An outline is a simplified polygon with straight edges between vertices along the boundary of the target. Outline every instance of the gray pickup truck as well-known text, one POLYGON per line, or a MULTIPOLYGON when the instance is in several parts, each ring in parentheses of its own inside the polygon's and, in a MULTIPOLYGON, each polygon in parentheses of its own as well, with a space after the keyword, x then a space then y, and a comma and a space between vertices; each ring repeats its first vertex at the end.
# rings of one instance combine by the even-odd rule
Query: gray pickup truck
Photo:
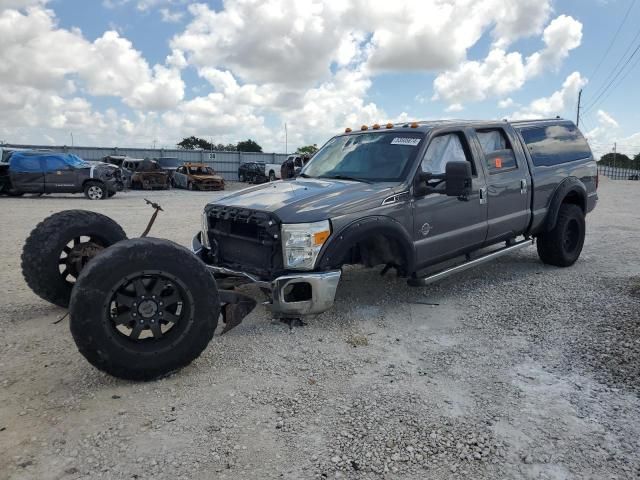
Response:
POLYGON ((561 267, 572 265, 581 254, 585 233, 585 217, 597 203, 597 167, 586 140, 572 121, 553 119, 519 122, 495 121, 440 121, 366 127, 356 131, 348 130, 328 141, 295 179, 251 187, 216 200, 205 207, 202 232, 194 238, 192 249, 220 276, 240 277, 272 289, 271 307, 275 315, 283 317, 319 313, 331 307, 344 264, 392 267, 412 285, 422 285, 536 242, 541 261, 561 267), (487 252, 487 247, 501 246, 487 252))
POLYGON ((193 238, 192 252, 167 240, 152 238, 127 239, 124 230, 111 219, 95 212, 75 210, 59 212, 42 221, 30 234, 23 248, 22 267, 25 279, 35 293, 58 306, 69 307, 71 332, 80 352, 94 366, 117 377, 140 380, 154 379, 189 364, 207 347, 222 317, 225 332, 235 327, 258 304, 254 295, 235 287, 251 282, 268 294, 268 305, 275 316, 289 322, 304 315, 321 313, 332 306, 344 265, 383 266, 382 272, 393 269, 413 285, 423 285, 535 243, 542 262, 561 267, 572 265, 581 253, 585 235, 585 215, 596 206, 598 177, 595 161, 583 136, 572 122, 556 119, 522 122, 478 122, 446 121, 364 126, 358 131, 349 130, 326 143, 295 178, 248 188, 223 196, 204 208, 201 231, 193 238))

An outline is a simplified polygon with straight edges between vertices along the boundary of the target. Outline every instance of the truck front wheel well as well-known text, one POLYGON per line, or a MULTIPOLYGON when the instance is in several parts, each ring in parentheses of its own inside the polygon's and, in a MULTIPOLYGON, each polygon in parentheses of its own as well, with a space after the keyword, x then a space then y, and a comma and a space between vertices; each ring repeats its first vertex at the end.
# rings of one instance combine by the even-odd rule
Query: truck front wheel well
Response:
POLYGON ((400 276, 407 276, 407 260, 400 243, 396 238, 381 233, 377 233, 354 244, 345 254, 342 260, 343 264, 360 264, 370 268, 379 265, 391 266, 397 270, 400 276))

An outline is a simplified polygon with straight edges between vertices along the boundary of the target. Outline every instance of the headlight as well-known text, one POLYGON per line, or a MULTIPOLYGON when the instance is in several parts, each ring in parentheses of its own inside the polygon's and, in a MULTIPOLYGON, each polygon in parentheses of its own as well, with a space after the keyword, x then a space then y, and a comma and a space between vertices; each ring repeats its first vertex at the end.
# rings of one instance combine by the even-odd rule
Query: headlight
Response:
POLYGON ((321 248, 331 234, 331 229, 329 220, 319 222, 314 223, 286 224, 282 224, 282 236, 284 260, 285 268, 300 270, 313 270, 316 260, 321 248))
POLYGON ((205 210, 202 214, 201 219, 201 240, 202 244, 205 248, 210 249, 210 245, 208 237, 208 220, 207 213, 205 210))

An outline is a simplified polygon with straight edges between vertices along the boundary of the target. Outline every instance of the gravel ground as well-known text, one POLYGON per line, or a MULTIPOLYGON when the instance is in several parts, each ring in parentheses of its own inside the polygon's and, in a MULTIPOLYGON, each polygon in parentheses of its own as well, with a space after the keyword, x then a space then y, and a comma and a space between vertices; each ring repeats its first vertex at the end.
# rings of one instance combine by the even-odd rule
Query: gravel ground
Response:
POLYGON ((2 199, 2 239, 0 281, 5 288, 0 316, 0 479, 103 478, 132 479, 287 478, 435 478, 597 479, 640 478, 640 227, 638 211, 640 187, 636 182, 613 182, 601 180, 599 207, 587 218, 588 234, 582 258, 569 270, 541 265, 533 247, 428 287, 414 289, 392 276, 381 278, 378 270, 346 269, 334 309, 308 321, 306 326, 291 329, 272 320, 261 306, 238 327, 213 341, 196 363, 176 374, 156 382, 132 383, 111 378, 92 368, 76 351, 65 320, 54 324, 66 312, 41 300, 29 291, 20 274, 19 257, 24 239, 35 224, 53 212, 71 208, 85 208, 105 213, 121 223, 130 236, 140 235, 152 211, 141 201, 145 196, 160 202, 165 208, 152 232, 188 246, 205 202, 218 194, 180 191, 120 194, 110 200, 93 203, 78 196, 2 199))

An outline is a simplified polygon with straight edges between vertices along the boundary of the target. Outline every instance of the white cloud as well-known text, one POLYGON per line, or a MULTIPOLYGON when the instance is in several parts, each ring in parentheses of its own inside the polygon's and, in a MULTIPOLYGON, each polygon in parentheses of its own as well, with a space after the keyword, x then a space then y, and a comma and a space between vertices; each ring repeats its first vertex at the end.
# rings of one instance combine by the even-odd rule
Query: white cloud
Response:
POLYGON ((505 95, 520 89, 527 80, 540 74, 547 69, 556 69, 568 55, 570 51, 580 45, 582 36, 582 23, 568 16, 561 15, 549 23, 543 34, 544 48, 527 57, 525 61, 519 52, 508 53, 500 48, 493 48, 483 61, 467 61, 460 63, 455 70, 446 71, 437 76, 434 82, 434 99, 441 99, 450 103, 458 103, 472 101, 482 101, 489 97, 505 95))
POLYGON ((176 23, 181 21, 184 17, 184 12, 174 11, 169 10, 171 9, 165 8, 161 8, 159 11, 161 15, 162 21, 168 23, 176 23))
POLYGON ((46 4, 49 0, 0 0, 0 11, 4 10, 13 9, 23 9, 29 7, 42 5, 46 4))
POLYGON ((512 117, 514 119, 526 119, 546 117, 551 117, 566 114, 575 107, 579 90, 587 84, 587 80, 582 77, 579 72, 574 72, 566 78, 561 89, 554 92, 548 97, 544 97, 533 100, 528 106, 515 113, 512 117))
POLYGON ((447 112, 458 112, 464 110, 463 104, 455 103, 450 105, 444 110, 447 112))
POLYGON ((505 109, 515 106, 515 103, 511 97, 498 101, 498 108, 505 109))
POLYGON ((598 110, 597 115, 600 125, 601 123, 604 127, 611 128, 618 128, 619 126, 618 122, 614 119, 606 112, 602 110, 598 110))

